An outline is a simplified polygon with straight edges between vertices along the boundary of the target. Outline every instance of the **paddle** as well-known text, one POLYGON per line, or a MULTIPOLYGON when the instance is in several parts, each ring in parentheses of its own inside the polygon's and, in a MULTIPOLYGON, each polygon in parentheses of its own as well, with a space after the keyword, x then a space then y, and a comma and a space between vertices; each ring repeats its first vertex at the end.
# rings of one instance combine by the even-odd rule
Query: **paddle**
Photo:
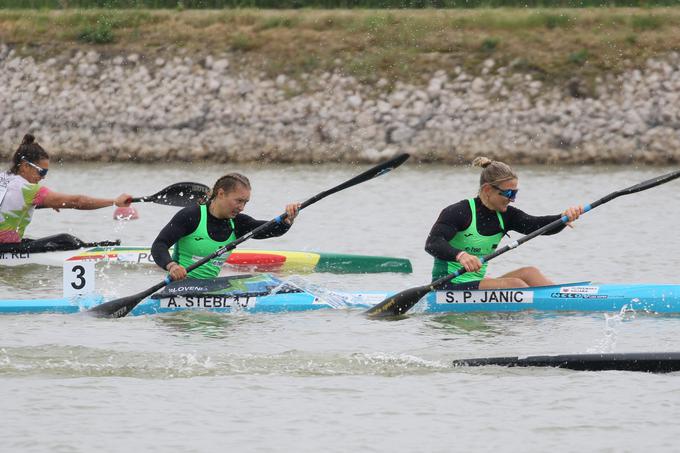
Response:
POLYGON ((132 202, 151 202, 164 205, 184 207, 191 206, 197 204, 206 196, 210 189, 209 187, 203 184, 192 182, 180 182, 171 185, 152 195, 132 198, 132 202))
MULTIPOLYGON (((145 298, 172 282, 169 277, 150 288, 137 294, 107 302, 92 308, 88 312, 98 317, 124 317, 145 298)), ((401 165, 409 158, 409 154, 402 154, 386 162, 376 166, 357 176, 339 185, 320 193, 300 204, 301 210, 332 194, 382 175, 401 165)), ((287 216, 287 212, 263 224, 241 237, 187 267, 187 273, 220 255, 232 250, 248 239, 282 222, 287 216)))
MULTIPOLYGON (((423 297, 428 293, 442 288, 451 280, 465 273, 465 269, 463 268, 458 271, 450 274, 425 285, 405 290, 384 300, 365 312, 368 316, 378 318, 397 316, 404 314, 409 310, 423 297)), ((680 170, 651 179, 625 189, 614 192, 584 207, 585 213, 599 206, 620 196, 631 194, 652 188, 680 177, 680 170)), ((568 216, 562 216, 561 218, 537 230, 479 259, 484 263, 524 243, 569 221, 568 216)))
POLYGON ((467 366, 474 367, 485 366, 526 367, 553 367, 584 371, 595 371, 614 370, 659 373, 675 372, 680 371, 680 352, 653 352, 651 353, 608 353, 586 354, 553 355, 518 357, 501 357, 481 358, 454 360, 452 366, 457 367, 467 366))

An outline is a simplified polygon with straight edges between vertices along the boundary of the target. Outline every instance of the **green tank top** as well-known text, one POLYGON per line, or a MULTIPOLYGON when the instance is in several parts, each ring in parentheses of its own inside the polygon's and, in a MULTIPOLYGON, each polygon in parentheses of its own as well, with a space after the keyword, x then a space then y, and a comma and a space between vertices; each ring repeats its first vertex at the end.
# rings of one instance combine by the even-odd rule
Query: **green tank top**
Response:
MULTIPOLYGON (((174 247, 173 258, 176 262, 185 268, 203 258, 213 253, 218 249, 232 242, 236 239, 234 223, 233 219, 229 220, 232 232, 227 240, 221 242, 213 240, 209 235, 207 229, 208 214, 207 205, 200 205, 200 219, 199 224, 195 230, 190 234, 181 238, 174 247)), ((204 279, 213 278, 218 276, 222 266, 227 259, 230 253, 224 253, 190 272, 188 276, 194 278, 204 279)))
MULTIPOLYGON (((471 221, 470 225, 466 230, 458 232, 448 243, 454 248, 461 250, 478 257, 482 257, 493 252, 500 242, 504 234, 503 232, 490 236, 485 236, 480 234, 477 229, 476 208, 474 199, 468 199, 471 211, 471 221)), ((464 267, 456 261, 445 261, 435 258, 432 274, 432 281, 455 272, 464 267)), ((451 280, 453 284, 458 284, 468 282, 482 280, 486 273, 488 263, 484 263, 481 269, 476 272, 467 272, 456 278, 451 280)), ((502 231, 504 228, 504 224, 503 219, 500 213, 496 211, 502 231)))

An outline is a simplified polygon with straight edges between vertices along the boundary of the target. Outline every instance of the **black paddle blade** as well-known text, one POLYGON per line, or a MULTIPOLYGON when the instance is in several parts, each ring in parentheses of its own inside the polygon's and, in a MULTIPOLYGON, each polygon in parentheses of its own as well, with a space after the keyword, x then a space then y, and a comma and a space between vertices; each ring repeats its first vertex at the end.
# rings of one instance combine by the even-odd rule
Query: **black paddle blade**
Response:
POLYGON ((410 156, 408 153, 404 153, 393 158, 383 163, 373 167, 343 183, 325 191, 320 193, 313 197, 301 203, 300 210, 328 196, 353 186, 385 174, 398 167, 404 163, 410 156))
POLYGON ((133 198, 133 202, 151 202, 164 205, 183 207, 192 206, 197 204, 205 199, 211 188, 201 183, 189 182, 179 182, 171 185, 153 195, 137 198, 133 198))
POLYGON ((635 193, 655 187, 659 185, 664 184, 675 179, 680 178, 680 170, 673 172, 653 178, 630 187, 621 191, 624 194, 631 194, 635 193))
POLYGON ((518 357, 501 357, 466 359, 453 361, 453 366, 486 366, 490 365, 512 367, 553 367, 584 371, 597 371, 614 370, 659 373, 663 373, 680 371, 680 352, 665 352, 663 353, 618 353, 586 354, 518 357))
POLYGON ((89 309, 86 313, 98 318, 120 318, 124 317, 138 305, 144 299, 169 283, 165 280, 150 288, 134 295, 129 296, 103 303, 89 309))
POLYGON ((398 316, 404 314, 429 292, 431 291, 431 285, 420 286, 422 287, 411 288, 403 291, 384 300, 366 311, 365 312, 366 315, 373 318, 386 318, 398 316))

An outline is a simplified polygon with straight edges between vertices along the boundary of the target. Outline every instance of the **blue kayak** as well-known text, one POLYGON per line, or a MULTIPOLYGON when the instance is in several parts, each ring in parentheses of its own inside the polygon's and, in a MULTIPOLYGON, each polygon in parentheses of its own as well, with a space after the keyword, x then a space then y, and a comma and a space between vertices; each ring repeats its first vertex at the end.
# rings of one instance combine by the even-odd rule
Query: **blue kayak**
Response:
MULTIPOLYGON (((515 289, 466 291, 441 291, 429 293, 414 308, 412 312, 436 313, 545 311, 556 312, 609 312, 627 309, 642 312, 667 314, 680 313, 680 285, 666 284, 592 284, 588 281, 551 286, 515 289)), ((218 278, 210 281, 186 280, 170 284, 160 292, 141 302, 130 314, 135 315, 166 313, 187 310, 204 310, 216 312, 242 311, 256 313, 295 312, 322 309, 355 309, 366 310, 396 292, 380 291, 351 292, 303 289, 293 286, 268 274, 259 274, 218 278)), ((104 302, 102 296, 89 296, 70 299, 63 298, 23 300, 0 300, 0 314, 59 313, 78 313, 104 302)))

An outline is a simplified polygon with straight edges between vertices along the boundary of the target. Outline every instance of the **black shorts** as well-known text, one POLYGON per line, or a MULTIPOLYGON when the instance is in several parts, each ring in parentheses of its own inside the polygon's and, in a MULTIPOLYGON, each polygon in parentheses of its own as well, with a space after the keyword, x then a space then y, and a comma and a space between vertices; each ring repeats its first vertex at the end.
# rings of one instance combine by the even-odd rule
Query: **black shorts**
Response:
POLYGON ((449 281, 442 287, 438 290, 453 291, 459 291, 478 290, 481 280, 472 281, 461 283, 456 284, 449 281))

